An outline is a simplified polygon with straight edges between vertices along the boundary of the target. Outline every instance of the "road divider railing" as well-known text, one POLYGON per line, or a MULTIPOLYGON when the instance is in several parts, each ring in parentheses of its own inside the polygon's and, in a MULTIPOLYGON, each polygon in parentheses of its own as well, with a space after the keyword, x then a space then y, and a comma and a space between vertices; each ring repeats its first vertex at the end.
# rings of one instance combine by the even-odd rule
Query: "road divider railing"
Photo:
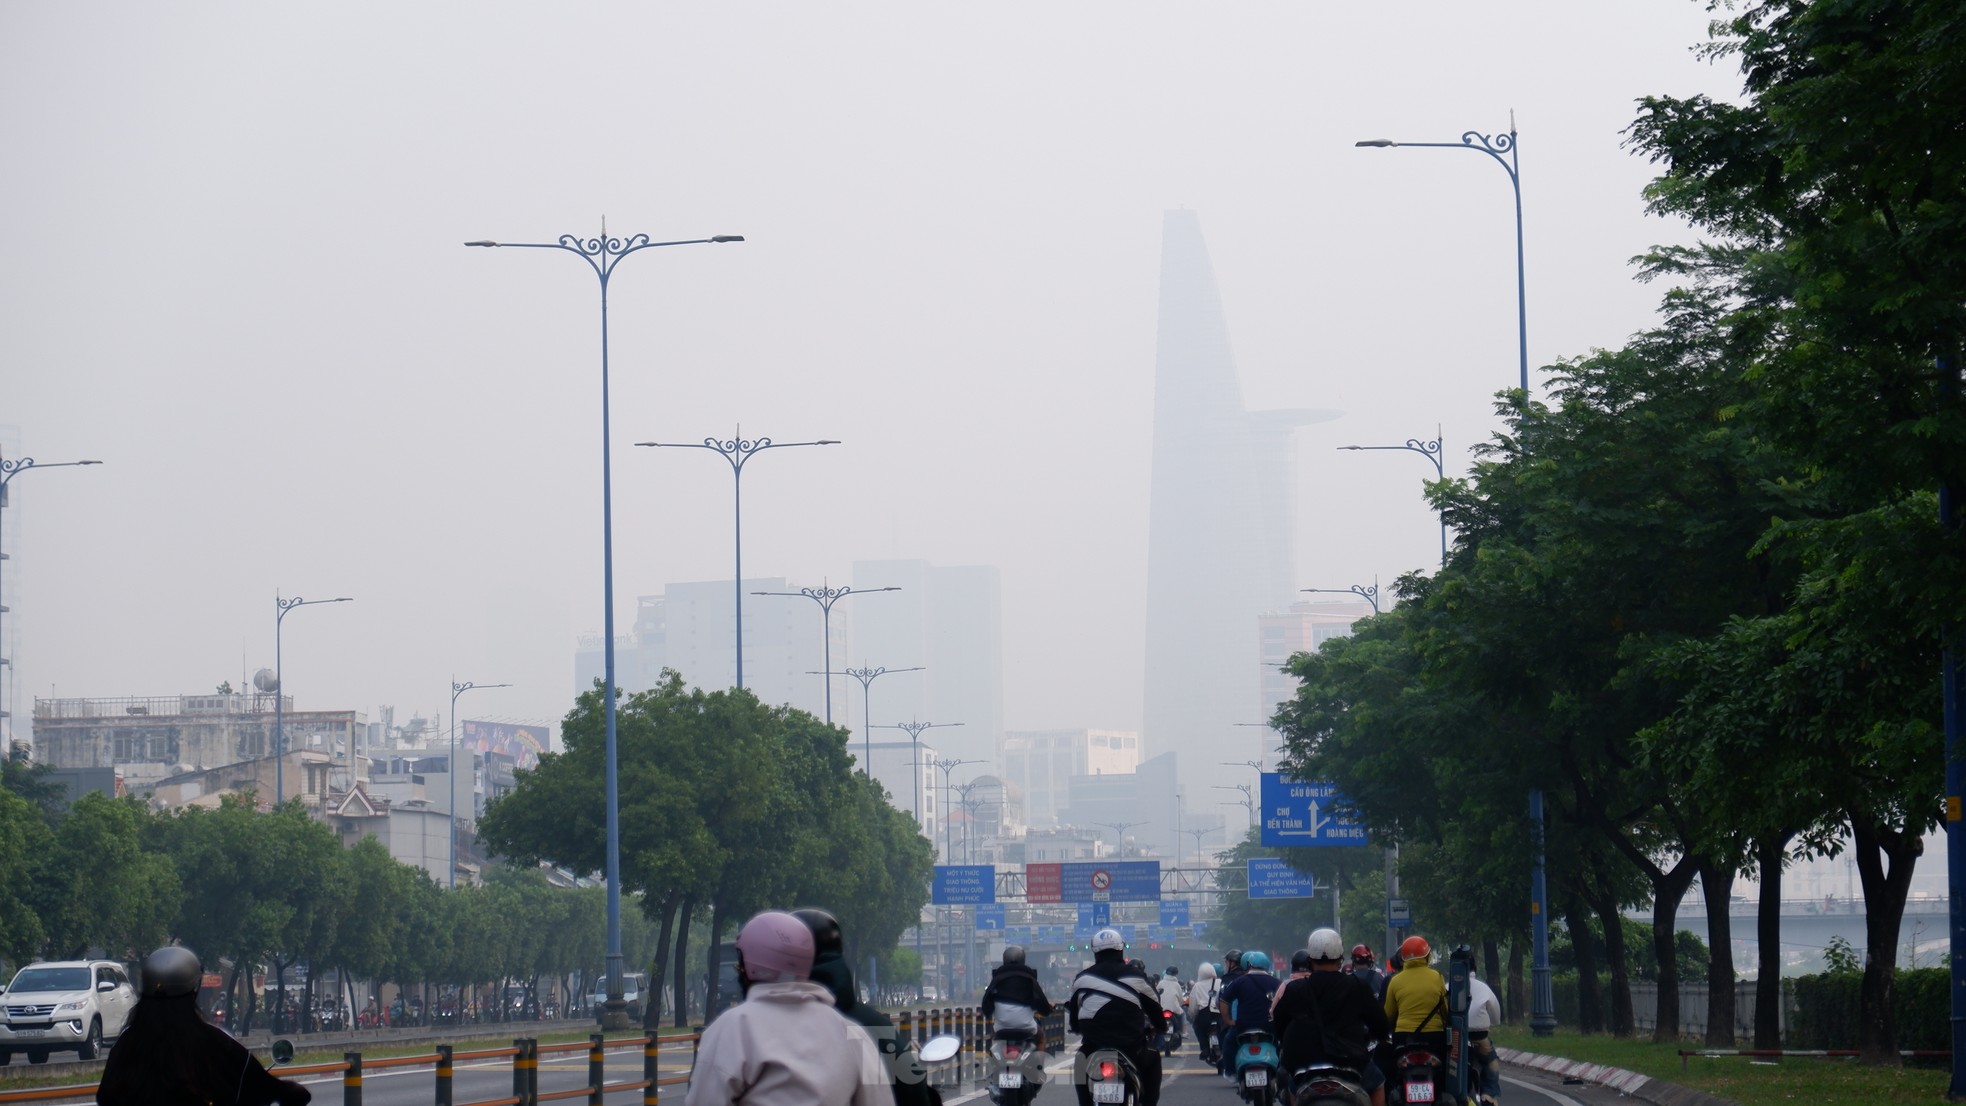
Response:
MULTIPOLYGON (((609 1039, 597 1032, 584 1041, 543 1044, 532 1038, 514 1039, 510 1046, 466 1049, 440 1043, 431 1053, 373 1058, 351 1050, 339 1061, 279 1066, 270 1070, 281 1078, 340 1075, 343 1106, 362 1106, 365 1078, 396 1069, 431 1068, 434 1106, 529 1106, 584 1098, 590 1106, 602 1106, 605 1095, 641 1091, 643 1106, 660 1106, 663 1088, 687 1085, 704 1029, 697 1027, 687 1033, 609 1039), (507 1059, 511 1061, 511 1095, 489 1100, 461 1101, 454 1095, 457 1065, 507 1059), (541 1092, 539 1085, 540 1058, 576 1055, 586 1052, 586 1078, 584 1084, 541 1092), (641 1079, 606 1082, 607 1054, 640 1048, 643 1058, 641 1079), (688 1059, 687 1068, 676 1074, 662 1075, 661 1060, 688 1059)), ((937 1036, 954 1035, 963 1043, 953 1059, 930 1067, 929 1080, 938 1087, 968 1086, 986 1077, 992 1064, 992 1020, 972 1007, 905 1010, 893 1015, 899 1039, 916 1047, 937 1036)), ((95 1083, 0 1092, 0 1105, 92 1101, 95 1083)), ((1064 1041, 1064 1017, 1056 1012, 1039 1020, 1050 1050, 1061 1051, 1064 1041)))
MULTIPOLYGON (((1715 1058, 1734 1057, 1745 1057, 1751 1060, 1778 1060, 1789 1057, 1838 1059, 1862 1056, 1859 1050, 1849 1049, 1814 1050, 1764 1049, 1679 1049, 1678 1054, 1682 1062, 1682 1071, 1688 1070, 1689 1059, 1693 1057, 1715 1058)), ((1943 1050, 1900 1050, 1900 1057, 1907 1059, 1930 1060, 1950 1059, 1953 1053, 1943 1050)))

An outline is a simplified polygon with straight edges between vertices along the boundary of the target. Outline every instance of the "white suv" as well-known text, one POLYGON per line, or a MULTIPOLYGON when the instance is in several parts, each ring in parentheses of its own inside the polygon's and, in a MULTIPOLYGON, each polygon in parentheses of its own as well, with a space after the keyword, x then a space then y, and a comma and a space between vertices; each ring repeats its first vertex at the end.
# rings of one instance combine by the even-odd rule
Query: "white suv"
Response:
POLYGON ((52 1051, 75 1051, 81 1060, 98 1059, 105 1040, 122 1034, 138 997, 122 965, 112 961, 94 960, 35 963, 21 969, 0 996, 0 1063, 10 1062, 14 1052, 25 1052, 33 1063, 45 1062, 52 1051))

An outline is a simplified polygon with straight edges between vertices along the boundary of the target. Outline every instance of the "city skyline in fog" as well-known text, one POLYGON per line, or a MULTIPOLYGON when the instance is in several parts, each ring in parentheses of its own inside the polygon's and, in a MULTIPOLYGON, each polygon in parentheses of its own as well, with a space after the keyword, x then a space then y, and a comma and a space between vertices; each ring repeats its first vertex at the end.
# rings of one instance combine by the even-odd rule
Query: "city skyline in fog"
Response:
POLYGON ((1651 322, 1658 290, 1633 283, 1627 259, 1685 228, 1644 216, 1639 192, 1653 171, 1620 147, 1639 95, 1738 95, 1737 77, 1694 57, 1708 16, 1698 2, 1512 3, 1477 11, 1439 0, 1384 10, 1259 3, 1230 9, 1110 4, 942 9, 873 2, 808 9, 478 6, 12 5, 0 13, 0 132, 23 165, 2 220, 12 256, 0 274, 9 456, 106 462, 17 478, 5 521, 9 708, 24 719, 36 697, 196 694, 274 663, 274 595, 356 600, 291 614, 282 633, 287 689, 300 707, 446 716, 450 678, 516 686, 472 693, 464 717, 557 722, 568 708, 578 638, 601 631, 598 298, 592 272, 554 251, 464 249, 466 240, 551 241, 561 234, 746 235, 746 243, 651 250, 627 259, 610 287, 617 633, 669 582, 730 580, 731 474, 709 458, 628 444, 743 434, 843 444, 764 456, 744 474, 744 574, 807 586, 851 580, 856 561, 993 566, 1001 584, 1002 729, 1143 728, 1149 485, 1163 213, 1192 210, 1207 240, 1247 410, 1319 409, 1341 416, 1296 429, 1294 586, 1343 588, 1435 566, 1439 542, 1418 458, 1337 450, 1445 433, 1450 475, 1497 427, 1492 394, 1515 383, 1514 227, 1507 178, 1485 159, 1453 151, 1355 149, 1359 138, 1444 141, 1521 126, 1531 368, 1619 343, 1651 322))

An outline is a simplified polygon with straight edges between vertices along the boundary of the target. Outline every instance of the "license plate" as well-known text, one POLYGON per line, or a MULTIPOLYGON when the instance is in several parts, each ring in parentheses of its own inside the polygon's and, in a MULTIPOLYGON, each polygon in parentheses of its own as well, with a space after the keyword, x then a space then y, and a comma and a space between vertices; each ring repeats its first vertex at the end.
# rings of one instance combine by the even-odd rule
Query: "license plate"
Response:
POLYGON ((998 1074, 997 1084, 1000 1088, 1015 1089, 1021 1087, 1022 1079, 1021 1072, 1015 1071, 1005 1071, 998 1074))
POLYGON ((1268 1072, 1260 1068, 1246 1071, 1244 1077, 1245 1087, 1258 1087, 1267 1085, 1269 1081, 1268 1072))
POLYGON ((1092 1085, 1092 1100, 1101 1103, 1125 1103, 1125 1085, 1120 1082, 1099 1082, 1092 1085))
POLYGON ((44 1029, 18 1029, 14 1031, 14 1036, 26 1038, 36 1038, 45 1036, 48 1031, 44 1029))
POLYGON ((1407 1102, 1412 1103, 1430 1103, 1435 1101, 1435 1088, 1431 1082, 1417 1082, 1407 1084, 1407 1102))

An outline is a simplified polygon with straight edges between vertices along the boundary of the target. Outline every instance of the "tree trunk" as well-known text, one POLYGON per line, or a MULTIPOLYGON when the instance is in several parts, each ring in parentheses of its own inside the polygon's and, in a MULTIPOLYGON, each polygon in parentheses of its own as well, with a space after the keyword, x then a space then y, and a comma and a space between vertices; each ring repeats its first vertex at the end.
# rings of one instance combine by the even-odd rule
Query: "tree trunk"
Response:
POLYGON ((657 926, 657 945, 648 975, 648 982, 644 990, 643 1028, 651 1031, 659 1028, 667 980, 666 972, 673 935, 674 919, 678 896, 672 893, 661 897, 656 904, 657 926))
POLYGON ((674 1023, 677 1028, 687 1027, 690 1007, 687 983, 687 955, 691 921, 697 904, 694 896, 686 896, 680 904, 675 947, 673 953, 674 975, 673 989, 674 999, 674 1023))
POLYGON ((1510 938, 1507 985, 1507 1019, 1510 1024, 1520 1024, 1528 1007, 1525 971, 1526 952, 1531 938, 1525 933, 1517 933, 1510 938))
POLYGON ((1654 894, 1653 921, 1653 945, 1658 967, 1657 1014, 1653 1039, 1659 1042, 1678 1041, 1681 1036, 1680 1024, 1679 977, 1676 955, 1676 913, 1697 869, 1697 858, 1683 855, 1669 871, 1661 871, 1654 866, 1647 866, 1654 894))
MULTIPOLYGON (((1500 967, 1499 946, 1494 938, 1483 939, 1481 946, 1482 956, 1482 978, 1489 983, 1492 989, 1500 988, 1503 980, 1500 967)), ((1505 1007, 1505 1019, 1513 1015, 1513 1007, 1505 1007)), ((1498 990, 1498 1000, 1503 993, 1498 990)))
POLYGON ((1794 835, 1784 831, 1757 841, 1756 852, 1759 886, 1756 933, 1758 946, 1755 1020, 1753 1042, 1754 1049, 1781 1049, 1782 959, 1780 946, 1782 885, 1787 845, 1794 835))
POLYGON ((317 975, 311 962, 307 981, 303 989, 301 1008, 301 1033, 311 1033, 316 1031, 314 1013, 316 1008, 315 989, 317 975))
POLYGON ((1584 1034, 1601 1033, 1604 1029, 1603 997, 1598 972, 1596 940, 1588 924, 1588 916, 1577 899, 1573 898, 1566 905, 1565 920, 1573 946, 1577 975, 1579 1008, 1578 1029, 1584 1034))
POLYGON ((1735 976, 1731 932, 1731 892, 1735 877, 1733 867, 1702 857, 1700 869, 1709 940, 1707 1024, 1704 1043, 1713 1048, 1731 1048, 1736 1042, 1736 1013, 1735 976))
POLYGON ((704 1017, 707 1023, 711 1012, 717 1008, 719 997, 718 945, 724 921, 722 905, 714 897, 710 905, 709 926, 706 943, 707 971, 704 1017))
POLYGON ((1592 906, 1604 934, 1604 947, 1610 978, 1608 1028, 1613 1037, 1630 1037, 1633 1032, 1634 1019, 1631 994, 1630 963, 1622 917, 1616 894, 1604 882, 1587 878, 1592 906))
POLYGON ((231 975, 224 992, 226 1000, 225 1028, 235 1036, 243 1034, 238 1028, 239 1014, 243 1005, 237 995, 243 964, 235 962, 231 975))
POLYGON ((1862 1063, 1884 1066, 1900 1066, 1894 1011, 1895 957, 1910 879, 1923 844, 1920 838, 1849 811, 1855 846, 1855 855, 1865 898, 1867 952, 1861 992, 1858 1046, 1862 1063))

